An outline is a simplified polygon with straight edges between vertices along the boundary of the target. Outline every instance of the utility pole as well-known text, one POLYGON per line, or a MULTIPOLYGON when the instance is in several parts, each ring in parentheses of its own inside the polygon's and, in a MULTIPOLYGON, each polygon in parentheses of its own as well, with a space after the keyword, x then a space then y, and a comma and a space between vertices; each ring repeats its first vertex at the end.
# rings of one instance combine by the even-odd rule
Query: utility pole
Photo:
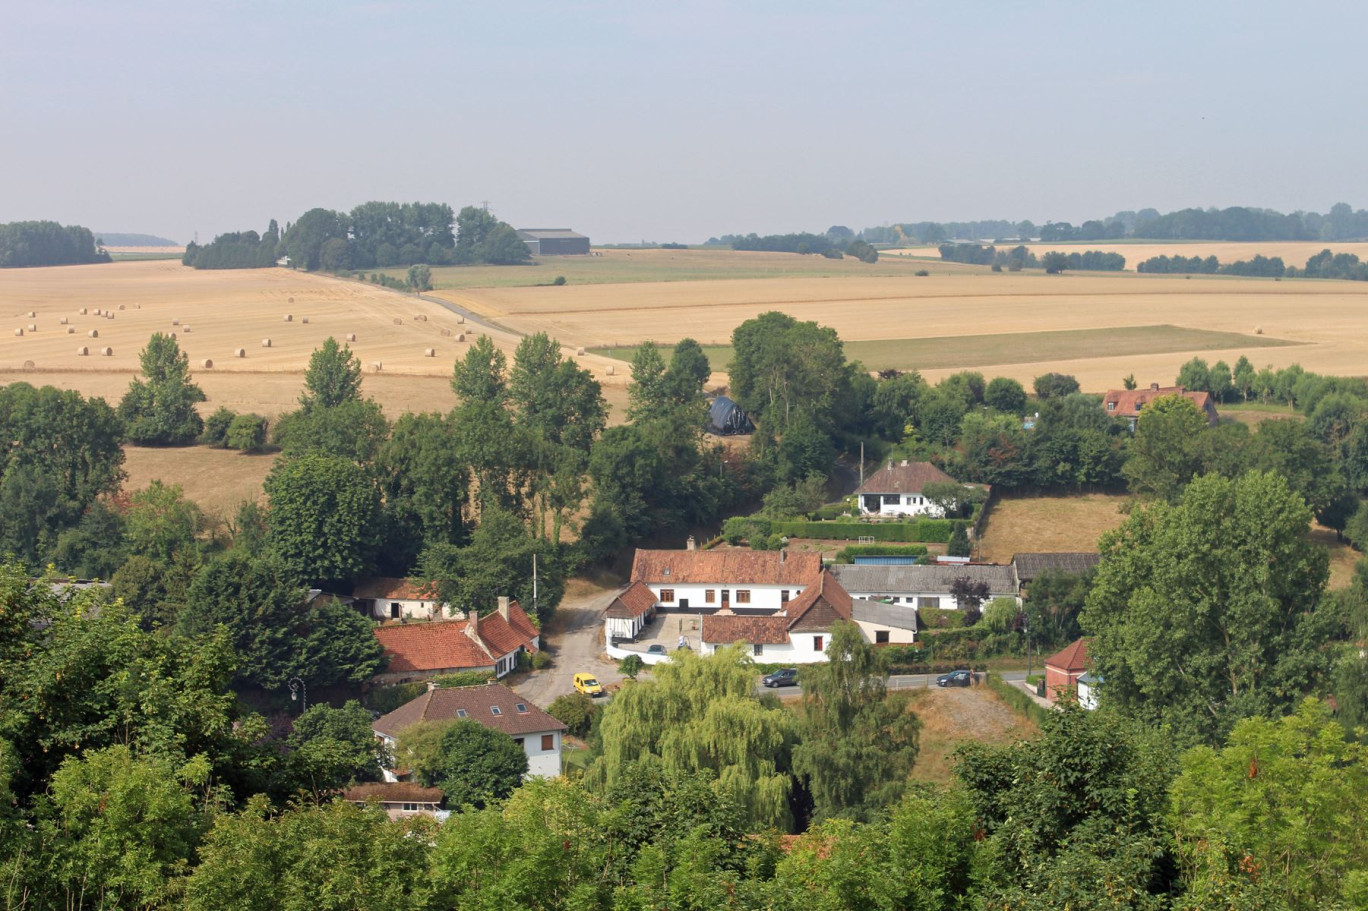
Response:
POLYGON ((538 585, 537 562, 537 555, 534 551, 533 556, 533 586, 534 584, 533 598, 534 614, 538 614, 538 585))
POLYGON ((860 486, 862 487, 864 483, 864 444, 861 440, 860 447, 860 459, 859 474, 860 486))

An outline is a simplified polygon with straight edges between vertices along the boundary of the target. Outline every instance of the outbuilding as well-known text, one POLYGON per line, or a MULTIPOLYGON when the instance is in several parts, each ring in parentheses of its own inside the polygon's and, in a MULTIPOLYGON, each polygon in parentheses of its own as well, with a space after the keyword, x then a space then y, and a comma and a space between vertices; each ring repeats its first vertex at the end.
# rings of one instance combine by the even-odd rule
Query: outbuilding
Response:
POLYGON ((590 239, 567 228, 549 229, 519 229, 516 234, 526 243, 533 256, 563 255, 586 255, 590 253, 590 239))

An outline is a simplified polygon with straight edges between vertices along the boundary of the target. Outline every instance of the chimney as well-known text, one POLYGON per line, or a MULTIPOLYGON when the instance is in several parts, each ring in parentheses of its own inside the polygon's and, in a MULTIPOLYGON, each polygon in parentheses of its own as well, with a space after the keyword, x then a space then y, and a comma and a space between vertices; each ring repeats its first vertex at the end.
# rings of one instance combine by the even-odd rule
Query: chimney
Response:
POLYGON ((1159 383, 1155 382, 1150 384, 1150 390, 1156 392, 1160 389, 1159 383))
POLYGON ((782 566, 786 561, 787 552, 786 549, 780 549, 779 554, 779 560, 782 566))
POLYGON ((479 613, 475 608, 467 612, 468 620, 466 630, 467 635, 478 641, 479 635, 478 627, 479 613))
POLYGON ((686 547, 687 551, 696 551, 697 547, 695 536, 691 535, 687 538, 686 547))
POLYGON ((887 470, 891 471, 893 468, 893 461, 890 459, 887 466, 887 470))
POLYGON ((502 616, 505 621, 509 621, 510 599, 508 596, 502 596, 498 598, 498 613, 502 616))
POLYGON ((901 467, 908 467, 908 460, 905 459, 901 461, 901 467))
POLYGON ((436 690, 438 686, 435 680, 429 679, 426 683, 427 691, 432 692, 436 690))

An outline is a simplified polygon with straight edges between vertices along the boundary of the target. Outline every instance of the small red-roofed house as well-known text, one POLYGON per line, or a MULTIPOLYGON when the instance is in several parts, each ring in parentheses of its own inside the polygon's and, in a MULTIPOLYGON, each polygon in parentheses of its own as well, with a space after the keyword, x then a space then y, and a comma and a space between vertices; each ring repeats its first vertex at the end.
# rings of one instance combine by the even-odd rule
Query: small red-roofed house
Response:
POLYGON ((1166 396, 1180 396, 1189 399, 1212 427, 1217 425, 1219 418, 1212 395, 1204 391, 1188 391, 1182 386, 1162 387, 1153 382, 1148 388, 1131 390, 1110 390, 1104 395, 1103 406, 1109 416, 1125 419, 1133 432, 1136 428, 1139 417, 1144 407, 1158 398, 1166 396))
POLYGON ((440 788, 426 788, 414 782, 395 782, 385 781, 356 784, 342 792, 342 799, 360 806, 377 803, 387 814, 392 821, 422 814, 438 816, 444 795, 440 788))
POLYGON ((777 612, 769 616, 737 615, 725 611, 702 617, 701 640, 703 654, 711 654, 719 647, 739 642, 748 647, 752 655, 765 662, 792 664, 812 663, 828 660, 825 651, 830 641, 832 628, 838 621, 852 621, 854 601, 829 572, 823 571, 815 582, 777 612))
POLYGON ((1080 638, 1045 660, 1045 672, 1046 697, 1052 701, 1056 701, 1062 693, 1076 693, 1079 679, 1089 671, 1087 638, 1080 638))
POLYGON ((474 614, 465 619, 424 623, 406 623, 378 626, 372 631, 384 649, 388 662, 385 671, 372 678, 374 683, 384 685, 411 682, 445 674, 469 671, 486 672, 493 677, 502 677, 516 668, 519 652, 534 653, 539 650, 539 631, 516 602, 500 597, 498 610, 482 617, 474 614))
POLYGON ((638 580, 633 582, 617 596, 604 612, 606 634, 610 639, 634 639, 651 619, 655 615, 656 595, 643 581, 638 580))
POLYGON ((367 615, 377 620, 429 620, 442 618, 445 606, 437 594, 434 584, 417 585, 405 578, 376 577, 358 580, 352 597, 355 604, 367 615))

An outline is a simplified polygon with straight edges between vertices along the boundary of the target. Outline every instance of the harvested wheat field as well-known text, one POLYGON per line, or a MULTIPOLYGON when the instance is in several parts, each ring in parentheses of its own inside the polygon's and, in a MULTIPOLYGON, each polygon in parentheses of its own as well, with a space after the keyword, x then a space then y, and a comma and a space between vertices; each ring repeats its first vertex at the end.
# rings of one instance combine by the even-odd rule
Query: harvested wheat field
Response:
POLYGON ((670 344, 687 335, 706 345, 726 344, 735 325, 771 309, 832 327, 849 343, 885 342, 884 355, 900 340, 918 340, 899 367, 920 368, 916 352, 941 339, 952 352, 922 371, 931 381, 960 369, 975 369, 1028 382, 1046 371, 1072 373, 1088 391, 1104 391, 1132 372, 1141 382, 1171 381, 1181 364, 1195 355, 1230 362, 1247 353, 1258 366, 1300 364, 1310 370, 1342 375, 1362 375, 1368 355, 1368 283, 1112 274, 993 273, 981 268, 970 273, 835 278, 794 278, 479 289, 438 293, 522 332, 544 330, 567 345, 601 348, 634 345, 647 340, 670 344), (1101 333, 1122 328, 1143 337, 1134 348, 1101 345, 1058 353, 1057 338, 1037 351, 1038 334, 1088 330, 1101 333), (1216 348, 1207 334, 1190 347, 1176 348, 1143 338, 1145 333, 1176 330, 1227 334, 1216 348))
POLYGON ((129 493, 145 488, 154 480, 161 480, 164 484, 181 486, 187 499, 197 503, 207 514, 231 521, 242 501, 255 501, 261 498, 263 481, 277 458, 271 453, 251 455, 224 449, 212 449, 204 446, 151 448, 128 446, 124 449, 126 478, 123 487, 129 493))
POLYGON ((1032 722, 1009 708, 985 684, 970 688, 929 688, 912 690, 911 709, 922 722, 919 754, 911 776, 918 780, 944 782, 951 778, 953 754, 958 747, 971 742, 989 745, 1004 745, 1035 736, 1039 730, 1032 722))
MULTIPOLYGON (((1198 241, 1149 241, 1121 242, 1109 241, 1054 243, 1029 243, 1024 246, 1038 257, 1053 250, 1067 253, 1094 250, 1119 253, 1126 258, 1126 270, 1133 271, 1140 262, 1162 255, 1205 258, 1215 255, 1221 264, 1250 259, 1257 255, 1282 258, 1286 265, 1302 268, 1308 259, 1326 248, 1335 253, 1350 253, 1368 260, 1368 242, 1280 241, 1242 242, 1198 241)), ((881 255, 940 261, 937 246, 921 246, 881 251, 881 255)), ((999 249, 1016 248, 1016 243, 1008 242, 994 245, 999 249)))
POLYGON ((1120 525, 1126 517, 1120 510, 1131 499, 1123 494, 1081 494, 1068 496, 1030 497, 1002 497, 995 500, 989 513, 980 544, 980 560, 1007 564, 1017 552, 1097 552, 1097 540, 1103 533, 1120 525))

